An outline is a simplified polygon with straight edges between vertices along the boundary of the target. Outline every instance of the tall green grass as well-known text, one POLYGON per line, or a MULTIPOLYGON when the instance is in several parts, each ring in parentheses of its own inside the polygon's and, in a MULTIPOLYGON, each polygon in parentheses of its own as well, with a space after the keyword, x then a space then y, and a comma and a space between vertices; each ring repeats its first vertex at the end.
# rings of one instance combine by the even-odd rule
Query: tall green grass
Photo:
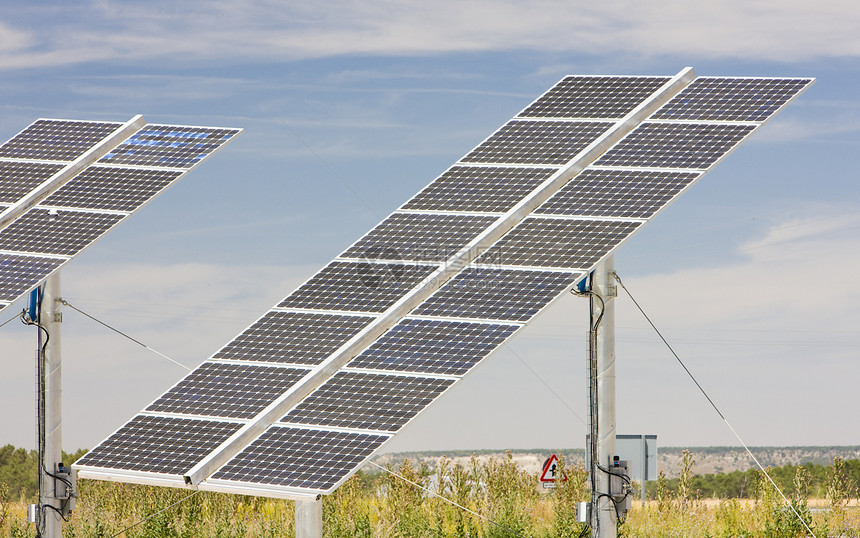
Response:
MULTIPOLYGON (((483 460, 473 457, 466 466, 442 459, 435 469, 406 460, 389 470, 410 482, 388 473, 357 474, 323 502, 325 537, 373 538, 380 537, 576 537, 588 529, 575 521, 575 505, 589 498, 586 471, 581 465, 561 464, 568 479, 549 491, 540 487, 536 476, 521 470, 510 456, 483 460), (448 503, 445 497, 469 511, 448 503)), ((191 491, 95 481, 79 481, 80 497, 71 521, 63 528, 66 537, 109 537, 128 529, 121 535, 127 538, 186 537, 288 537, 294 535, 294 505, 290 501, 203 492, 197 493, 154 517, 145 519, 189 495, 191 491)), ((658 483, 655 497, 643 508, 637 499, 626 520, 618 526, 620 537, 703 537, 712 538, 749 537, 775 538, 807 536, 805 528, 761 474, 749 499, 703 499, 695 488, 692 472, 694 456, 686 452, 679 463, 681 471, 676 488, 669 488, 664 476, 658 483)), ((857 490, 846 471, 846 463, 837 458, 827 469, 824 499, 809 500, 810 478, 802 466, 797 468, 792 486, 786 492, 792 505, 818 536, 860 537, 860 510, 857 506, 857 490)), ((15 495, 0 486, 0 536, 34 536, 34 526, 26 523, 26 505, 31 499, 15 495)))

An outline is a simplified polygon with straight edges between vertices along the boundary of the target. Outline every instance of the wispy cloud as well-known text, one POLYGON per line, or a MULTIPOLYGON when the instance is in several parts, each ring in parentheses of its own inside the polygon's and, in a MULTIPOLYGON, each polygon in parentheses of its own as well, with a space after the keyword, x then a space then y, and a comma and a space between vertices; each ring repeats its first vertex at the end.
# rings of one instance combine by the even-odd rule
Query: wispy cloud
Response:
POLYGON ((858 56, 860 49, 856 29, 860 24, 860 8, 839 0, 814 2, 769 0, 750 2, 691 3, 684 1, 587 3, 551 0, 497 2, 486 0, 462 2, 450 0, 428 3, 387 0, 371 3, 354 0, 333 0, 309 3, 256 2, 252 4, 229 2, 149 2, 145 4, 92 1, 88 9, 72 6, 47 9, 26 4, 6 8, 0 34, 1 67, 7 69, 110 60, 131 61, 165 58, 192 60, 207 59, 295 59, 357 54, 402 55, 468 51, 529 50, 594 54, 621 53, 649 56, 685 53, 701 57, 782 60, 858 56))

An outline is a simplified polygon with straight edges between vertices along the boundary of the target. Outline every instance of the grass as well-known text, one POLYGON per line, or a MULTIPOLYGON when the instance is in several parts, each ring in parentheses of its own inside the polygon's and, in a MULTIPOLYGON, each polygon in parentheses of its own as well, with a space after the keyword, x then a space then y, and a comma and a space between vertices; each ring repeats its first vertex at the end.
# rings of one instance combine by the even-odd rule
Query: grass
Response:
MULTIPOLYGON (((575 521, 575 504, 589 497, 585 470, 580 466, 564 465, 568 480, 552 491, 539 488, 536 476, 521 470, 510 455, 483 461, 474 456, 468 464, 455 464, 444 458, 433 468, 406 460, 390 470, 431 491, 432 495, 388 473, 356 475, 323 502, 325 537, 514 537, 577 537, 587 529, 575 521), (439 497, 445 497, 483 518, 456 507, 439 497)), ((64 529, 64 537, 108 537, 119 534, 127 538, 184 537, 277 537, 293 535, 293 504, 289 501, 201 492, 150 519, 145 518, 189 495, 190 491, 93 481, 81 481, 77 510, 64 529)), ((802 524, 761 477, 752 499, 702 499, 690 488, 693 455, 682 454, 680 484, 675 492, 658 483, 657 496, 643 507, 635 495, 632 509, 619 528, 619 536, 665 538, 795 537, 808 535, 802 524)), ((844 466, 838 458, 829 466, 825 499, 808 499, 809 479, 799 466, 789 500, 817 536, 860 537, 860 510, 856 498, 856 486, 845 479, 844 466)), ((34 536, 35 526, 26 523, 26 498, 12 499, 0 486, 0 536, 34 536)))

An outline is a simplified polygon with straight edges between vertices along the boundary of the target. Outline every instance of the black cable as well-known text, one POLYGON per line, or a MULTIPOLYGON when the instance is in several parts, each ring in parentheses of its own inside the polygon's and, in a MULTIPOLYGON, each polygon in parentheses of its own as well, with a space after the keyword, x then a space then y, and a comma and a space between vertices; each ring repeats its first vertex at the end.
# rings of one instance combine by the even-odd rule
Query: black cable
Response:
POLYGON ((47 508, 49 508, 57 512, 61 519, 65 522, 69 522, 70 520, 63 516, 62 510, 55 507, 55 506, 48 504, 43 504, 45 505, 41 505, 42 509, 47 508))
POLYGON ((63 482, 70 488, 72 488, 72 482, 67 479, 59 475, 52 473, 48 471, 44 464, 42 466, 44 473, 53 478, 59 480, 63 482))
POLYGON ((611 475, 616 476, 623 479, 627 484, 631 484, 631 482, 628 476, 620 473, 617 473, 613 472, 609 469, 603 467, 598 464, 597 467, 602 471, 607 474, 611 475))

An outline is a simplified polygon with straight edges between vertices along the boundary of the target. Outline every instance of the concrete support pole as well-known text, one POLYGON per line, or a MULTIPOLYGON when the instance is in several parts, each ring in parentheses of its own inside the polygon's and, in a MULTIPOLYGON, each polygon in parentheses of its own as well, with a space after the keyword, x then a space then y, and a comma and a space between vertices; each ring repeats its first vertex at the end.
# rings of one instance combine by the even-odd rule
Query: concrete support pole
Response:
MULTIPOLYGON (((613 257, 610 255, 596 267, 592 279, 592 292, 600 298, 592 298, 600 312, 596 312, 600 319, 596 329, 595 345, 597 377, 597 423, 596 434, 597 440, 596 455, 598 464, 605 469, 609 469, 616 451, 615 342, 614 298, 616 294, 613 257)), ((592 536, 602 538, 615 538, 617 534, 616 512, 613 500, 609 497, 610 489, 610 475, 598 469, 592 478, 596 487, 597 496, 592 505, 592 536)))
POLYGON ((321 495, 314 500, 295 501, 295 534, 296 538, 322 538, 323 532, 323 513, 321 495))
MULTIPOLYGON (((60 273, 56 272, 47 278, 44 288, 40 321, 45 330, 47 340, 44 351, 43 365, 44 385, 44 446, 43 463, 48 472, 56 473, 58 463, 62 462, 62 406, 61 331, 62 315, 60 309, 60 273)), ((59 512, 50 508, 41 509, 44 526, 42 534, 43 538, 62 538, 62 520, 59 512)), ((40 492, 40 505, 54 506, 59 511, 62 501, 56 498, 55 480, 42 470, 42 476, 40 492)))

